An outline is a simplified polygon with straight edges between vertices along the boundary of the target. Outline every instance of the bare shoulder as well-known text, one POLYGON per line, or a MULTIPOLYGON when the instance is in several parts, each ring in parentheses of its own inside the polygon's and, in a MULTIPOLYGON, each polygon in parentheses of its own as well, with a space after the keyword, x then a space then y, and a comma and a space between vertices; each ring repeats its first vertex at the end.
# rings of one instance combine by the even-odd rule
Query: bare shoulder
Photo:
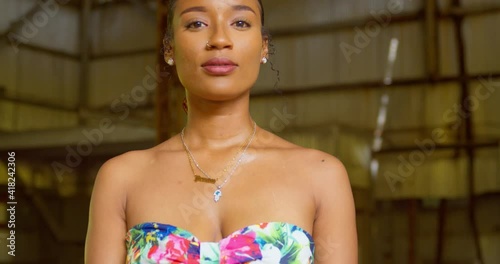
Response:
MULTIPOLYGON (((134 171, 141 168, 153 154, 152 149, 140 150, 135 150, 129 151, 114 157, 106 161, 101 167, 100 172, 107 174, 113 175, 126 175, 130 175, 134 171)), ((117 176, 115 177, 121 177, 117 176)))
POLYGON ((128 187, 137 173, 146 161, 150 155, 147 150, 133 150, 114 157, 106 161, 100 168, 96 176, 92 195, 94 200, 104 197, 113 198, 119 206, 120 210, 124 210, 125 206, 128 187), (101 195, 105 192, 105 196, 101 195))
POLYGON ((325 200, 330 202, 334 199, 341 199, 340 196, 349 197, 352 195, 348 174, 342 162, 336 157, 328 153, 315 149, 303 147, 288 141, 270 132, 264 130, 260 133, 268 141, 261 141, 267 144, 268 148, 276 150, 280 160, 286 160, 287 164, 291 164, 291 169, 297 173, 296 177, 300 177, 310 183, 318 206, 325 200))
POLYGON ((329 178, 336 177, 340 178, 347 177, 347 173, 343 164, 338 158, 328 153, 315 149, 303 147, 288 141, 272 133, 262 129, 261 137, 265 139, 259 139, 267 148, 271 148, 277 150, 282 158, 290 159, 295 165, 309 169, 315 176, 315 178, 321 179, 325 177, 329 178))
POLYGON ((132 150, 119 155, 112 158, 106 161, 100 168, 99 175, 103 174, 107 177, 111 177, 125 181, 130 179, 139 172, 145 169, 161 155, 168 152, 173 148, 171 142, 173 141, 170 139, 160 144, 148 149, 136 150, 132 150))
POLYGON ((348 175, 344 165, 338 158, 328 153, 316 149, 299 147, 294 149, 292 152, 294 164, 302 169, 299 171, 304 171, 308 181, 310 182, 317 201, 325 200, 325 195, 331 195, 333 189, 334 193, 338 193, 348 190, 350 193, 350 185, 348 175))

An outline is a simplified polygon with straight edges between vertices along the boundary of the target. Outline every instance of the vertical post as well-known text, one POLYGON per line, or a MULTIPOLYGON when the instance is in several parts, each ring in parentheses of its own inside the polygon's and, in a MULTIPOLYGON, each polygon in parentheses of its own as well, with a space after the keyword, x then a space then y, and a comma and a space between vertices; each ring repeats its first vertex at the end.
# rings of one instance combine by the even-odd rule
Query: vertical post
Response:
MULTIPOLYGON (((463 113, 461 127, 462 131, 465 132, 466 152, 468 163, 467 173, 468 177, 468 193, 469 197, 468 210, 468 217, 471 225, 472 233, 476 255, 476 261, 479 263, 484 263, 479 239, 479 233, 476 220, 475 211, 475 205, 476 203, 474 191, 475 187, 474 180, 475 150, 473 145, 474 141, 472 118, 472 112, 467 101, 470 95, 468 78, 467 77, 465 50, 465 43, 462 29, 463 21, 463 16, 459 14, 455 14, 453 18, 454 24, 454 29, 457 40, 457 50, 459 62, 459 71, 461 92, 461 96, 459 104, 463 113)), ((460 8, 460 0, 452 0, 452 7, 456 8, 460 8)))
POLYGON ((408 264, 415 264, 416 262, 415 247, 416 249, 416 238, 417 220, 416 222, 417 214, 417 201, 415 198, 411 198, 408 202, 408 223, 409 233, 408 237, 409 241, 408 260, 408 264))
POLYGON ((443 252, 445 237, 446 215, 447 204, 447 200, 445 199, 441 199, 440 202, 439 206, 438 221, 438 238, 437 242, 436 259, 435 263, 437 264, 441 264, 443 261, 443 252))
MULTIPOLYGON (((80 23, 79 35, 80 39, 80 74, 79 91, 79 95, 78 108, 80 111, 88 108, 89 100, 89 84, 90 62, 89 45, 90 41, 89 31, 90 17, 92 4, 92 0, 82 0, 81 4, 80 23)), ((79 125, 85 125, 85 119, 79 114, 79 125)))
POLYGON ((437 1, 433 0, 426 0, 425 9, 425 25, 426 33, 425 38, 427 61, 427 72, 431 80, 436 80, 439 75, 439 55, 438 51, 439 49, 438 45, 439 41, 438 34, 437 11, 437 1))

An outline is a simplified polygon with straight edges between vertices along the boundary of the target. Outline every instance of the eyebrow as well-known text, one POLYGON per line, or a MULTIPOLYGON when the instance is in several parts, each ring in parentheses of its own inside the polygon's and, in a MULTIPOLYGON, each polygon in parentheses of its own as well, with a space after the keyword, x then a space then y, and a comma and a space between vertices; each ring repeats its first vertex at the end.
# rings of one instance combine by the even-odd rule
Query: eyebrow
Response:
POLYGON ((256 14, 254 10, 250 7, 246 5, 233 5, 232 8, 233 10, 238 11, 249 11, 255 14, 256 14))
POLYGON ((191 12, 207 12, 207 9, 205 7, 201 6, 196 6, 188 8, 183 11, 182 11, 180 15, 182 16, 184 14, 191 12))
MULTIPOLYGON (((180 13, 181 17, 182 15, 190 12, 207 12, 207 8, 206 8, 202 6, 195 6, 186 9, 180 13)), ((246 5, 233 5, 232 8, 233 10, 238 11, 249 11, 255 14, 256 14, 254 10, 250 7, 246 5)))

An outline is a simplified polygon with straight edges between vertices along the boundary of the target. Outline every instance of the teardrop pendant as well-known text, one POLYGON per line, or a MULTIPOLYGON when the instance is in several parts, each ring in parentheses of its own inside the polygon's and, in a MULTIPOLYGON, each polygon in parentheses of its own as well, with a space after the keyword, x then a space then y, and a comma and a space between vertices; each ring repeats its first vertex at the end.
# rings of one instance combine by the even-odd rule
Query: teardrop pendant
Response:
POLYGON ((217 202, 219 201, 222 195, 222 193, 220 189, 216 189, 218 190, 215 190, 213 194, 214 196, 214 201, 217 202))

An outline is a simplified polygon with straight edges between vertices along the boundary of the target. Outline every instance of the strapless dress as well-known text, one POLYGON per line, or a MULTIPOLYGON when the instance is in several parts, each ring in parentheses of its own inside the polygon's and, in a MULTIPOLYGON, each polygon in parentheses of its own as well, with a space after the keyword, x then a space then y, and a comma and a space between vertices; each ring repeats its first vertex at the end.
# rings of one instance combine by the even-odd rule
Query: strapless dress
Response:
POLYGON ((314 243, 312 235, 296 225, 284 222, 268 222, 248 226, 235 231, 218 242, 202 242, 189 231, 172 225, 153 222, 145 222, 132 227, 126 234, 127 264, 162 263, 214 264, 219 263, 227 264, 256 263, 279 264, 277 263, 298 264, 314 263, 314 243))

